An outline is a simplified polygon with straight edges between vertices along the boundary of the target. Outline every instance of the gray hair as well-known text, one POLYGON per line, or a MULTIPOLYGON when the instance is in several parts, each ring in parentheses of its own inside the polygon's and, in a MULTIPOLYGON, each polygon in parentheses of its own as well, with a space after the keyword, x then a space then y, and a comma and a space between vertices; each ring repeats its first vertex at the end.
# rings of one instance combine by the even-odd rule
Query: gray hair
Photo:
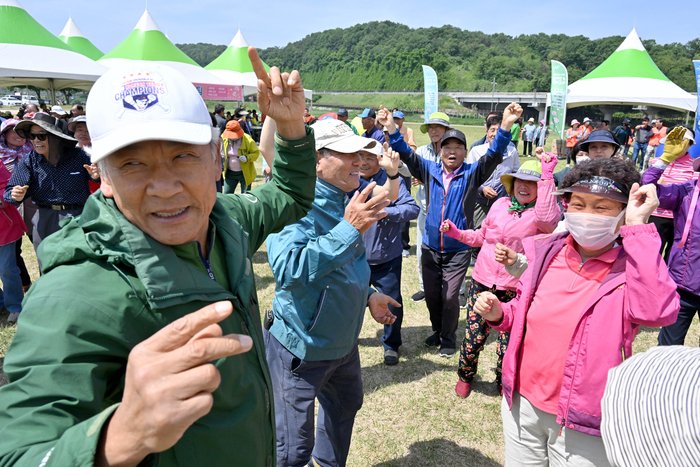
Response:
MULTIPOLYGON (((214 160, 215 160, 219 154, 220 140, 219 136, 221 131, 216 127, 212 127, 211 130, 212 137, 210 143, 209 142, 210 151, 214 160)), ((109 179, 106 161, 112 154, 100 160, 96 163, 100 173, 101 177, 109 179)))
POLYGON ((317 150, 322 156, 327 157, 331 156, 332 154, 330 149, 324 147, 317 150))

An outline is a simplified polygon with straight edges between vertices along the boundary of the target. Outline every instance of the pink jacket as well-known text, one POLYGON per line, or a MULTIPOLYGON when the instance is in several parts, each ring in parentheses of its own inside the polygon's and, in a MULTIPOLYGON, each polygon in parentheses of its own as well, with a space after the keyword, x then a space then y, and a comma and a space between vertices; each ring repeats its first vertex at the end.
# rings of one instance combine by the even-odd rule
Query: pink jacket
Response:
MULTIPOLYGON (((27 229, 23 220, 16 207, 5 203, 0 198, 0 246, 19 240, 27 229)), ((10 179, 11 175, 6 166, 0 162, 0 193, 4 192, 7 184, 10 179)))
MULTIPOLYGON (((622 250, 611 270, 591 300, 583 308, 569 346, 565 364, 556 422, 564 427, 600 437, 601 402, 609 370, 632 355, 632 343, 641 325, 650 327, 665 326, 675 322, 680 305, 676 287, 659 252, 661 241, 654 224, 621 226, 622 250)), ((556 234, 526 239, 524 244, 529 266, 521 278, 516 299, 502 305, 504 316, 500 323, 489 323, 495 330, 511 332, 508 348, 504 358, 502 378, 503 392, 510 407, 518 371, 519 354, 524 337, 526 317, 532 300, 546 269, 554 257, 562 248, 568 231, 556 234)), ((558 297, 551 297, 552 302, 558 297)))
POLYGON ((506 272, 503 265, 495 261, 495 248, 497 243, 502 243, 518 253, 525 253, 522 242, 525 238, 544 233, 550 233, 554 231, 561 217, 561 213, 555 196, 551 195, 555 188, 554 180, 538 181, 538 195, 535 207, 524 211, 521 216, 507 210, 512 206, 510 197, 501 198, 494 203, 480 229, 462 231, 462 242, 474 247, 482 247, 472 274, 474 280, 488 287, 495 285, 498 290, 515 290, 519 280, 506 272))

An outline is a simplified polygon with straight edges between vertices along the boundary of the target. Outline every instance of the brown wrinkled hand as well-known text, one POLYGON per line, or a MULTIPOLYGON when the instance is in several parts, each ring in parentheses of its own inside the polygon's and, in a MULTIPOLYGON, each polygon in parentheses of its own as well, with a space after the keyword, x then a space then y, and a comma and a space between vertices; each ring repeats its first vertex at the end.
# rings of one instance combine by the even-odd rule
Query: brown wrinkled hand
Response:
POLYGON ((365 202, 365 200, 376 186, 376 182, 372 182, 361 192, 356 191, 353 197, 345 208, 345 212, 344 219, 354 227, 362 234, 366 232, 372 224, 373 224, 387 215, 383 208, 390 204, 388 198, 388 192, 382 190, 374 195, 365 202))
POLYGON ((272 67, 267 73, 255 47, 249 47, 248 54, 255 73, 258 79, 258 106, 261 112, 273 118, 279 126, 282 122, 302 121, 305 107, 304 91, 299 73, 295 70, 291 73, 281 73, 277 67, 272 67))
POLYGON ((244 335, 222 335, 222 331, 217 323, 229 316, 232 310, 231 302, 218 302, 191 313, 167 326, 133 348, 128 358, 122 402, 108 423, 107 429, 103 431, 99 449, 96 457, 97 465, 137 464, 150 453, 161 452, 173 446, 182 436, 187 428, 210 411, 213 404, 213 393, 220 385, 221 377, 212 361, 246 352, 252 347, 252 338, 244 335))

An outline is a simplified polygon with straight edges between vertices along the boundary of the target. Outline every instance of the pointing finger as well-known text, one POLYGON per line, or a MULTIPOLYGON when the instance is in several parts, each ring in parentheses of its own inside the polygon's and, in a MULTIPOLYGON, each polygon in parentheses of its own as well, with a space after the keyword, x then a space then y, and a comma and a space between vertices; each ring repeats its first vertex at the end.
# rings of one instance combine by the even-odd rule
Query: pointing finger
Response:
POLYGON ((222 358, 246 352, 252 347, 252 339, 249 335, 231 334, 223 337, 217 337, 197 339, 193 340, 186 345, 175 350, 172 354, 174 361, 169 364, 172 372, 176 373, 222 358))
POLYGON ((159 352, 168 352, 183 346, 189 342, 195 335, 204 329, 223 320, 232 312, 233 308, 231 303, 227 301, 222 301, 207 306, 199 310, 189 314, 175 321, 162 329, 147 339, 141 344, 154 351, 159 352))
POLYGON ((263 81, 265 87, 271 87, 270 79, 268 74, 260 58, 256 49, 252 46, 248 48, 248 56, 251 62, 254 71, 258 79, 263 81))

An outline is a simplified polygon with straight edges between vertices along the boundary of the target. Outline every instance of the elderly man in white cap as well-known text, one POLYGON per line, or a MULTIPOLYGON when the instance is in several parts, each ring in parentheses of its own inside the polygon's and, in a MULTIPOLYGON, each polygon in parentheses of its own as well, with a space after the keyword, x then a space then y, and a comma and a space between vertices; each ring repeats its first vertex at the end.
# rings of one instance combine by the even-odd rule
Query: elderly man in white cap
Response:
MULTIPOLYGON (((359 353, 357 341, 367 306, 375 320, 381 324, 393 324, 396 318, 389 310, 388 305, 401 306, 393 299, 369 288, 371 273, 362 236, 374 223, 386 216, 384 209, 389 203, 389 191, 382 189, 373 190, 377 182, 368 183, 360 178, 362 161, 358 151, 379 144, 374 140, 358 136, 342 121, 327 118, 314 124, 317 158, 317 178, 315 198, 311 212, 297 223, 288 226, 279 234, 270 236, 267 241, 268 257, 276 282, 276 293, 273 303, 273 314, 265 320, 267 357, 273 382, 277 425, 277 466, 345 466, 350 444, 355 415, 362 405, 363 393, 359 353), (319 402, 317 429, 314 437, 314 412, 316 398, 319 402)), ((391 162, 381 161, 391 181, 399 188, 398 159, 396 155, 391 162)))
POLYGON ((45 272, 26 295, 15 338, 3 364, 10 383, 0 389, 0 465, 123 466, 272 466, 275 462, 275 433, 271 381, 265 358, 251 257, 268 235, 306 215, 313 200, 315 156, 313 131, 302 123, 304 96, 298 73, 282 74, 273 66, 268 77, 254 48, 249 52, 258 78, 258 101, 261 111, 278 121, 273 181, 244 195, 217 194, 214 182, 221 177, 218 130, 212 127, 206 106, 196 89, 182 74, 164 65, 136 61, 105 73, 90 90, 88 123, 93 145, 92 159, 100 167, 103 187, 88 200, 81 216, 70 221, 39 250, 45 272))

